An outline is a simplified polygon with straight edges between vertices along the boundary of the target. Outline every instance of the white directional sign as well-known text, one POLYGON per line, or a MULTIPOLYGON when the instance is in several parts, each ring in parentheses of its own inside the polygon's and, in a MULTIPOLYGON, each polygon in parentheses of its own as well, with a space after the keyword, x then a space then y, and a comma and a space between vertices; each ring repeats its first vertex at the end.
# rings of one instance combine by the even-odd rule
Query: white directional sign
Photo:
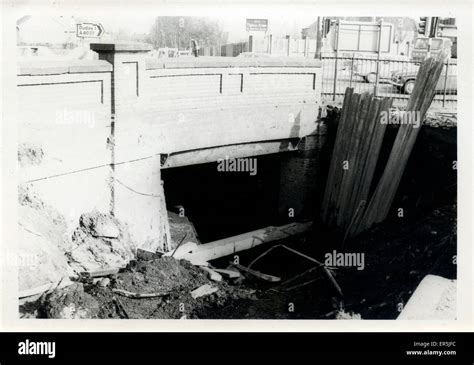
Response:
POLYGON ((76 33, 77 37, 84 38, 98 38, 104 33, 104 29, 101 24, 87 23, 79 23, 81 24, 77 24, 77 28, 76 33))
POLYGON ((246 19, 246 30, 249 31, 265 31, 265 33, 268 29, 268 20, 266 19, 246 19))

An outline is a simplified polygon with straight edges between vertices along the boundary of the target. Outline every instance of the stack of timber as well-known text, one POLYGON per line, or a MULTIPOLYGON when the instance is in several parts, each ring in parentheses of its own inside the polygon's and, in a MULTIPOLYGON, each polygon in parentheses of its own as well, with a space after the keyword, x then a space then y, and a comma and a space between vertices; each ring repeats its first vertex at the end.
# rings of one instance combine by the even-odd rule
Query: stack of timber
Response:
MULTIPOLYGON (((359 223, 354 225, 351 231, 352 235, 357 234, 369 228, 374 224, 384 221, 387 217, 409 158, 420 130, 416 123, 412 124, 407 123, 400 126, 390 154, 387 164, 370 201, 366 208, 363 216, 359 223)), ((435 95, 436 86, 440 77, 443 66, 445 55, 441 54, 438 58, 429 58, 422 63, 418 72, 414 89, 409 101, 407 109, 407 116, 414 115, 419 118, 420 126, 435 95)))
POLYGON ((352 88, 347 88, 345 95, 333 153, 328 176, 328 180, 322 207, 322 221, 329 226, 338 226, 345 232, 359 220, 368 197, 371 185, 387 124, 380 121, 384 111, 388 117, 392 102, 391 98, 376 99, 369 93, 360 94, 354 93, 352 88))
POLYGON ((412 120, 416 117, 419 123, 401 123, 388 160, 383 173, 371 198, 369 194, 387 123, 381 123, 381 116, 388 120, 392 103, 391 98, 377 99, 367 93, 361 95, 354 93, 350 87, 346 90, 326 187, 321 216, 322 221, 329 226, 337 227, 345 234, 345 238, 356 235, 387 218, 405 168, 419 132, 421 123, 435 95, 435 88, 441 74, 444 60, 444 54, 436 59, 430 58, 424 61, 420 67, 413 92, 410 98, 405 115, 412 120))

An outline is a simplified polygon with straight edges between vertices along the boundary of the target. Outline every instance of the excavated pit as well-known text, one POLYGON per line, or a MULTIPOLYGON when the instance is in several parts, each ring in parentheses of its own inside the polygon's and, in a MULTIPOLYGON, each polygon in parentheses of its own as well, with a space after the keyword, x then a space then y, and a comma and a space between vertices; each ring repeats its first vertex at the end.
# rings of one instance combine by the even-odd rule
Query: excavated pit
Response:
MULTIPOLYGON (((185 261, 171 258, 155 258, 150 261, 136 260, 121 272, 100 280, 84 281, 43 296, 36 302, 23 304, 20 308, 23 317, 74 318, 93 318, 282 319, 395 319, 423 277, 430 274, 456 279, 455 257, 457 252, 457 172, 453 167, 457 158, 457 131, 455 125, 441 126, 423 126, 402 179, 389 219, 345 243, 343 249, 341 235, 320 225, 317 220, 311 232, 237 253, 240 264, 246 266, 276 243, 284 244, 324 262, 325 254, 335 249, 365 254, 365 270, 341 267, 334 270, 335 277, 345 296, 340 298, 321 269, 317 269, 292 281, 292 278, 315 266, 311 262, 282 249, 275 249, 256 263, 253 268, 262 272, 280 277, 280 283, 263 282, 246 273, 239 280, 212 281, 207 273, 185 261), (121 296, 111 289, 120 289, 138 293, 168 293, 162 297, 135 299, 121 296), (218 289, 215 293, 196 299, 191 298, 191 291, 207 284, 218 289), (402 219, 393 213, 402 205, 405 213, 402 219)), ((180 207, 184 207, 186 217, 193 225, 175 233, 175 241, 186 235, 203 243, 280 223, 278 215, 278 202, 279 156, 270 155, 259 158, 259 172, 255 177, 248 174, 218 174, 215 163, 163 170, 162 175, 169 210, 173 210, 171 222, 179 222, 180 207)), ((397 130, 391 126, 387 131, 374 181, 381 173, 397 130)), ((328 142, 320 163, 327 168, 330 158, 331 143, 337 112, 328 117, 328 142)), ((235 254, 210 262, 214 267, 227 269, 235 254)))

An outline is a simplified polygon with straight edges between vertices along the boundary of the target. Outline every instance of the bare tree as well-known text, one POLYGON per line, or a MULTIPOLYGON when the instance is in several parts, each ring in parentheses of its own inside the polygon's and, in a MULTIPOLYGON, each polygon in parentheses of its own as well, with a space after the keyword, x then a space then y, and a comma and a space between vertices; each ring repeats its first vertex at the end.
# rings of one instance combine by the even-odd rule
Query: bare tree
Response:
POLYGON ((160 16, 156 18, 149 35, 148 41, 153 44, 156 48, 164 47, 181 48, 190 48, 191 38, 201 45, 219 45, 222 35, 222 31, 216 21, 212 19, 203 17, 160 16))

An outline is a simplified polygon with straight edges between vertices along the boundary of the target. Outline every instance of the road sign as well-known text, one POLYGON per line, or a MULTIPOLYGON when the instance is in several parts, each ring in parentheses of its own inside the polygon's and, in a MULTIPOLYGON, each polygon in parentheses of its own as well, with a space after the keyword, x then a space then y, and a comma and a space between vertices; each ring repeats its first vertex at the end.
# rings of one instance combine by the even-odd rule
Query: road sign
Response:
POLYGON ((104 29, 101 24, 87 23, 79 23, 81 24, 77 24, 76 32, 76 36, 80 38, 98 38, 104 33, 104 29))
POLYGON ((265 31, 265 33, 268 29, 268 19, 247 19, 246 22, 246 30, 249 31, 265 31))

